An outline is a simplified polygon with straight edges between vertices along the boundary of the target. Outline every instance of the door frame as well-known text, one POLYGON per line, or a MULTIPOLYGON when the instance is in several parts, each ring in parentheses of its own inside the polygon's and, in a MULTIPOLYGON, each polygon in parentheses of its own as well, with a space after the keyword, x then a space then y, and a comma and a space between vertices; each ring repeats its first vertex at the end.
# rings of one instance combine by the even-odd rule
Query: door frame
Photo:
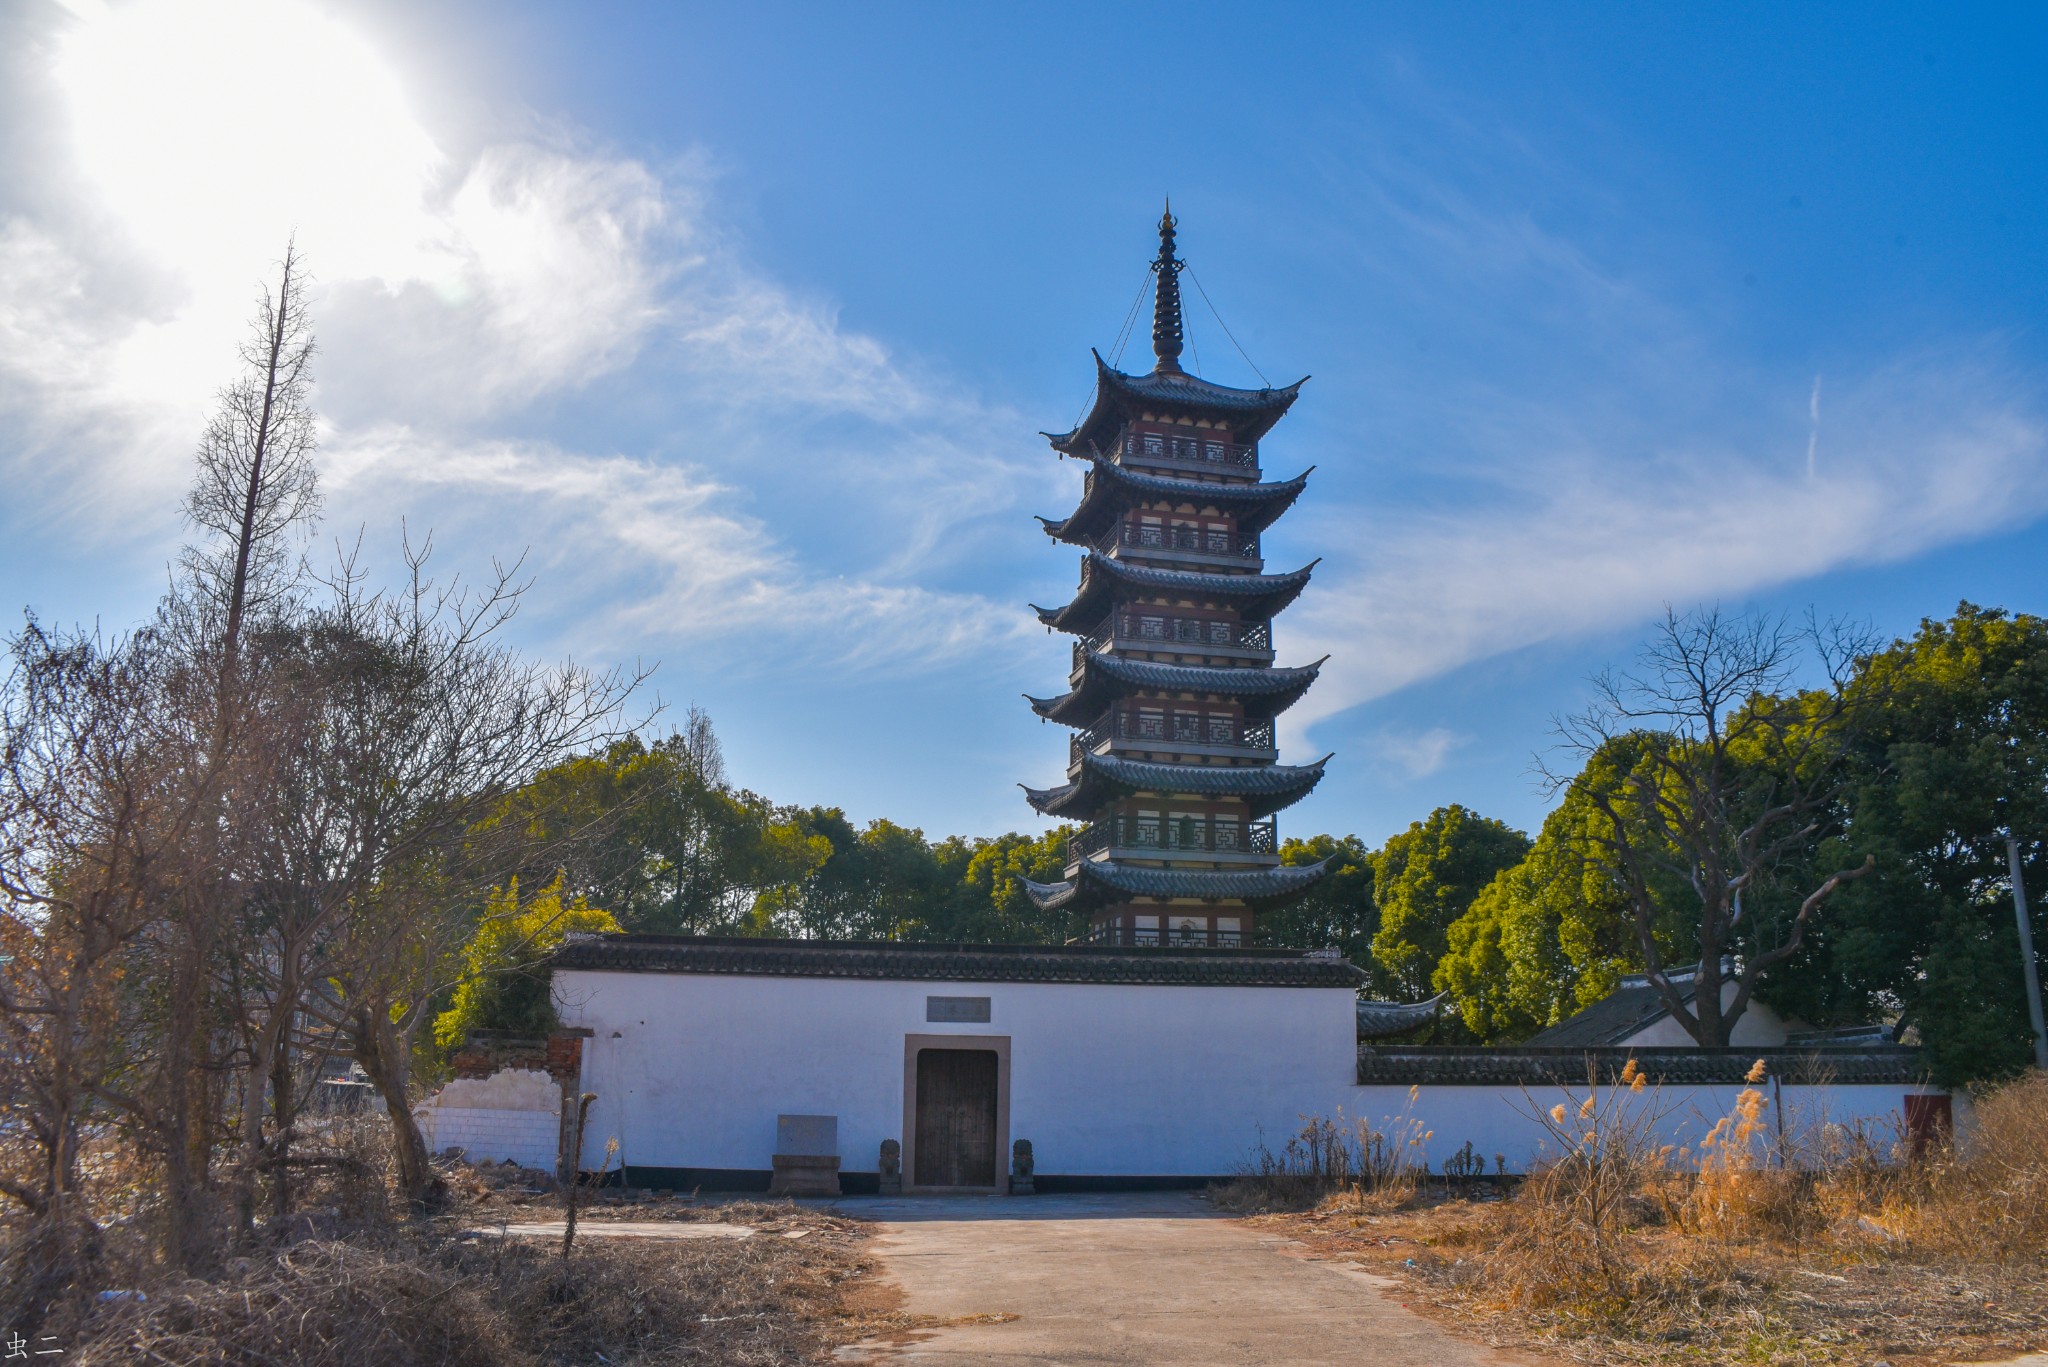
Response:
POLYGON ((1009 1178, 1011 1108, 1010 1104, 1011 1036, 952 1034, 906 1034, 904 1045, 904 1076, 901 1151, 903 1190, 907 1193, 946 1194, 1008 1194, 1009 1178), (917 1059, 923 1049, 942 1049, 992 1051, 997 1055, 996 1166, 997 1183, 993 1186, 952 1187, 920 1186, 914 1184, 916 1131, 917 1059))

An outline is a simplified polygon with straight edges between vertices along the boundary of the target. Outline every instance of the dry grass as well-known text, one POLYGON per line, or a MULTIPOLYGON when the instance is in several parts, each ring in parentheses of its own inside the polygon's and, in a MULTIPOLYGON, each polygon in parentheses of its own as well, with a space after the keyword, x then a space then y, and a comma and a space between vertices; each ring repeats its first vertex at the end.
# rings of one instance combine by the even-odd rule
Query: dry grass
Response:
POLYGON ((125 1250, 140 1246, 150 1209, 143 1199, 104 1235, 121 1290, 144 1290, 148 1299, 99 1298, 90 1287, 39 1328, 65 1349, 62 1362, 325 1367, 540 1367, 547 1364, 815 1363, 891 1318, 889 1291, 869 1279, 862 1223, 782 1201, 655 1205, 603 1196, 583 1218, 723 1219, 753 1225, 753 1238, 674 1241, 582 1239, 565 1262, 558 1241, 508 1240, 476 1233, 504 1220, 560 1219, 560 1196, 540 1173, 448 1166, 458 1206, 435 1221, 394 1223, 385 1211, 386 1190, 352 1165, 338 1164, 304 1189, 314 1209, 269 1232, 266 1243, 207 1280, 169 1278, 125 1250))
MULTIPOLYGON (((1244 1170, 1235 1180, 1210 1189, 1210 1198, 1224 1209, 1247 1213, 1305 1209, 1336 1195, 1350 1201, 1399 1205, 1414 1193, 1426 1169, 1419 1156, 1423 1145, 1434 1135, 1408 1113, 1375 1121, 1346 1117, 1341 1111, 1334 1117, 1305 1117, 1302 1129, 1275 1151, 1261 1141, 1244 1170)), ((1410 1089, 1411 1108, 1418 1093, 1410 1089)))
POLYGON ((2034 1076, 1979 1101, 1975 1130, 1961 1152, 1910 1156, 1868 1134, 1823 1127, 1789 1137, 1768 1123, 1760 1092, 1747 1094, 1698 1155, 1664 1150, 1648 1141, 1654 1101, 1615 1106, 1579 1098, 1557 1122, 1565 1156, 1503 1199, 1425 1186, 1403 1204, 1339 1193, 1305 1212, 1264 1215, 1318 1248, 1396 1276, 1406 1283, 1403 1299, 1493 1343, 1547 1349, 1587 1361, 1618 1363, 1906 1364, 2013 1355, 2048 1348, 2048 1078, 2034 1076))

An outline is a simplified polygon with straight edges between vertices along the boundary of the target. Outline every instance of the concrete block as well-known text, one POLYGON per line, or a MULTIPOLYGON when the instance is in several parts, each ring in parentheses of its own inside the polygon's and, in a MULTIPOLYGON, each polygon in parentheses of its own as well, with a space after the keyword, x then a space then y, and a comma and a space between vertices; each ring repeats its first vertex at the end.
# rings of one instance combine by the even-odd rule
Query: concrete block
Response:
POLYGON ((837 1115, 785 1115, 778 1115, 775 1154, 814 1157, 838 1155, 837 1115))

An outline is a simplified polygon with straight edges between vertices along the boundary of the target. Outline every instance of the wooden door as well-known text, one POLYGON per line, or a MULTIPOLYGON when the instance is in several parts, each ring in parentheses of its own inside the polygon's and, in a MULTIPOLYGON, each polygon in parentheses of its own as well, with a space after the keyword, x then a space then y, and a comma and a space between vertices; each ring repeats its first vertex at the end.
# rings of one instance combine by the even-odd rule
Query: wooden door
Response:
POLYGON ((915 1143, 913 1184, 922 1187, 961 1187, 992 1188, 998 1185, 997 1153, 998 1059, 994 1050, 924 1048, 917 1058, 915 1143))

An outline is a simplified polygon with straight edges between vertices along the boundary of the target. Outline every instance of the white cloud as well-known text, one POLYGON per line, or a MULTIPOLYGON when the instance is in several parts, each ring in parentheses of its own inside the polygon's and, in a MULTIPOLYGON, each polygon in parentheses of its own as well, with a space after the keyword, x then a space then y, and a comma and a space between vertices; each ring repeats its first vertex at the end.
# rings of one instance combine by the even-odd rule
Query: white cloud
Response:
POLYGON ((1895 560, 2026 524, 2048 513, 2048 411, 2039 377, 2013 366, 2002 339, 1969 337, 1902 355, 1839 340, 1827 371, 1827 451, 1820 452, 1821 377, 1794 359, 1765 370, 1727 337, 1746 302, 1700 282, 1741 278, 1687 223, 1659 224, 1653 185, 1616 180, 1633 150, 1587 135, 1578 150, 1605 154, 1579 165, 1530 144, 1518 129, 1483 126, 1407 72, 1391 71, 1388 82, 1411 107, 1369 126, 1395 128, 1421 110, 1429 141, 1366 132, 1343 156, 1348 176, 1331 190, 1333 222, 1349 221, 1353 249, 1388 331, 1449 339, 1455 359, 1383 349, 1373 428, 1402 440, 1395 497, 1339 507, 1311 496, 1291 515, 1284 534, 1329 556, 1285 626, 1292 656, 1332 655, 1316 689, 1284 717, 1287 743, 1302 743, 1314 722, 1480 660, 1532 645, 1626 630, 1662 608, 1762 593, 1834 570, 1895 560))
POLYGON ((13 54, 18 99, 67 130, 33 161, 0 170, 0 294, 0 411, 13 421, 0 456, 78 541, 172 543, 176 498, 212 392, 228 376, 254 291, 294 233, 318 281, 319 378, 332 529, 435 526, 445 565, 530 549, 552 603, 580 602, 558 627, 577 648, 615 654, 681 643, 730 665, 827 659, 844 668, 909 668, 956 659, 1023 634, 1025 614, 905 581, 940 559, 953 527, 1003 511, 1046 473, 988 448, 986 432, 1027 426, 900 362, 878 340, 843 328, 829 303, 799 297, 752 269, 714 224, 688 158, 664 180, 639 162, 590 149, 568 134, 452 152, 417 120, 389 66, 354 32, 305 0, 139 0, 113 9, 86 5, 35 51, 13 54), (521 414, 625 372, 664 450, 597 455, 530 438, 521 414), (886 537, 793 550, 782 523, 821 501, 842 529, 885 528, 886 537), (783 518, 772 524, 745 511, 764 479, 783 518), (291 82, 287 116, 276 117, 280 68, 291 82))
POLYGON ((1369 739, 1370 748, 1375 757, 1390 765, 1408 779, 1421 779, 1439 771, 1454 751, 1472 738, 1444 727, 1433 727, 1418 733, 1383 731, 1369 739))
MULTIPOLYGON (((1645 620, 1667 601, 1682 605, 1757 592, 1844 567, 1905 559, 1930 548, 2015 527, 2048 513, 2048 433, 2033 386, 2008 374, 1986 355, 1972 354, 1904 361, 1853 386, 1833 386, 1829 463, 1810 477, 1803 460, 1802 413, 1786 412, 1775 442, 1734 445, 1729 436, 1667 441, 1643 450, 1613 431, 1582 433, 1583 446, 1526 446, 1515 453, 1516 475, 1498 477, 1485 504, 1353 524, 1341 555, 1289 621, 1310 654, 1332 653, 1320 684, 1288 717, 1297 734, 1315 721, 1465 664, 1536 643, 1609 630, 1645 620)), ((1327 514, 1308 535, 1337 537, 1327 514)))
POLYGON ((1023 613, 998 609, 979 596, 887 582, 811 575, 754 519, 729 511, 736 491, 695 468, 567 452, 545 443, 496 440, 449 443, 404 428, 382 427, 341 444, 326 455, 335 525, 379 518, 380 510, 403 506, 428 519, 450 564, 469 564, 522 551, 545 582, 545 602, 569 606, 560 633, 576 650, 609 658, 687 647, 692 666, 744 670, 772 657, 778 667, 829 661, 836 669, 885 671, 961 663, 1035 638, 1023 613), (512 505, 524 510, 515 527, 507 528, 502 512, 512 505))

